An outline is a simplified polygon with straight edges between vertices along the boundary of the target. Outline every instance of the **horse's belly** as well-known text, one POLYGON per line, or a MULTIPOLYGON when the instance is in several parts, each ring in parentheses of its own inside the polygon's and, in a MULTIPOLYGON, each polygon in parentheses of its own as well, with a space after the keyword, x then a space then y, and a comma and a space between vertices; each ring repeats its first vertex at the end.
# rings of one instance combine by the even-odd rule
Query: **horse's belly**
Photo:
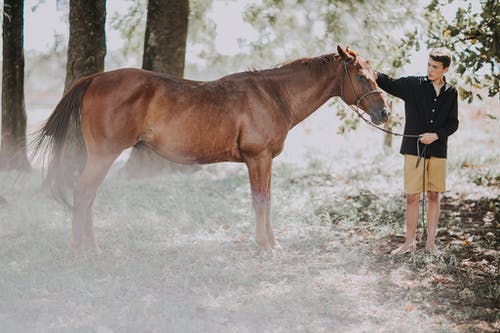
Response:
POLYGON ((222 162, 241 162, 242 160, 240 156, 236 156, 232 154, 223 152, 224 153, 208 153, 186 152, 172 151, 161 154, 166 158, 177 163, 184 164, 206 164, 222 162))
POLYGON ((159 145, 153 144, 154 149, 163 156, 168 159, 177 163, 186 164, 207 164, 212 163, 233 161, 234 162, 241 162, 242 160, 239 150, 235 144, 222 144, 215 142, 211 142, 210 138, 208 138, 202 142, 193 141, 186 138, 185 140, 172 140, 159 145))
POLYGON ((148 127, 150 130, 144 132, 143 140, 155 147, 160 154, 169 159, 179 163, 190 164, 194 163, 203 164, 213 163, 227 161, 241 161, 241 157, 238 145, 238 139, 239 129, 234 120, 230 115, 222 114, 215 112, 210 113, 194 114, 194 109, 189 111, 181 112, 170 118, 161 119, 153 125, 148 127))

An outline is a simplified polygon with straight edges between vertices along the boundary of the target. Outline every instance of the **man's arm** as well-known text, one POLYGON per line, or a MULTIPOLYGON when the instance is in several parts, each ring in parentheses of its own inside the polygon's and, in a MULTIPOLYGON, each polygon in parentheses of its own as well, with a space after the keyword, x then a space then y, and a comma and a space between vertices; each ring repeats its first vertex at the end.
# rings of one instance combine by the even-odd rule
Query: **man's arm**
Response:
POLYGON ((411 90, 410 82, 409 82, 408 78, 402 77, 404 78, 394 79, 385 74, 376 71, 375 74, 377 79, 376 79, 378 86, 388 93, 404 100, 407 99, 410 94, 411 90))

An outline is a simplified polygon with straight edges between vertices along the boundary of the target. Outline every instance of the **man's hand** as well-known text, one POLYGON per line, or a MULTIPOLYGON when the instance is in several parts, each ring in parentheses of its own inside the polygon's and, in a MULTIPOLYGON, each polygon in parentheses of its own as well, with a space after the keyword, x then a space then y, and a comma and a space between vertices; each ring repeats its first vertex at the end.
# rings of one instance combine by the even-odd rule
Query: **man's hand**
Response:
POLYGON ((424 144, 430 144, 435 141, 439 139, 438 135, 435 133, 425 133, 420 135, 420 139, 418 140, 424 144))

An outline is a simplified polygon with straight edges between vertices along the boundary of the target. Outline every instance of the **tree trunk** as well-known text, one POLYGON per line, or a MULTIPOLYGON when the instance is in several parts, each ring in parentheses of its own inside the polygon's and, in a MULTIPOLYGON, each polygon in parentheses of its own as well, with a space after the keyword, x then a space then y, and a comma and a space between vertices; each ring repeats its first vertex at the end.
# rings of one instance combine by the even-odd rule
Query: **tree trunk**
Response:
POLYGON ((143 69, 166 73, 179 77, 183 77, 184 73, 185 59, 185 52, 187 35, 189 8, 189 0, 148 0, 148 9, 143 57, 143 69))
MULTIPOLYGON (((183 77, 185 61, 185 53, 188 23, 189 7, 189 0, 149 0, 146 27, 145 40, 143 58, 143 69, 170 74, 179 77, 183 77)), ((190 172, 199 169, 199 167, 185 166, 173 163, 163 158, 144 145, 139 144, 132 149, 131 155, 125 166, 125 170, 129 175, 136 176, 146 176, 155 174, 165 169, 172 171, 181 171, 190 172)))
POLYGON ((20 0, 4 0, 3 19, 3 53, 2 76, 2 119, 0 155, 0 169, 13 169, 26 170, 30 169, 30 164, 27 157, 26 142, 26 126, 27 120, 25 108, 24 93, 24 61, 23 38, 23 9, 24 1, 20 0))
POLYGON ((69 22, 70 26, 70 30, 67 57, 65 88, 65 92, 71 87, 73 83, 82 77, 90 75, 104 70, 104 58, 106 53, 105 32, 106 0, 70 0, 69 22))

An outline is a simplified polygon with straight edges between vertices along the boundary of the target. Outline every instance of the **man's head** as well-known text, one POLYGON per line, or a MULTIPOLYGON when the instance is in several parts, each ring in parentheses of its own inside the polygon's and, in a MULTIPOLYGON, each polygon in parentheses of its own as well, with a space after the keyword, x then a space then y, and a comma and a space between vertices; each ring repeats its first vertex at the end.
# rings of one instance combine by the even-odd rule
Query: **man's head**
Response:
POLYGON ((428 69, 428 76, 429 80, 433 82, 441 80, 446 72, 447 72, 449 67, 451 63, 451 53, 447 49, 443 48, 432 49, 429 54, 428 69))

